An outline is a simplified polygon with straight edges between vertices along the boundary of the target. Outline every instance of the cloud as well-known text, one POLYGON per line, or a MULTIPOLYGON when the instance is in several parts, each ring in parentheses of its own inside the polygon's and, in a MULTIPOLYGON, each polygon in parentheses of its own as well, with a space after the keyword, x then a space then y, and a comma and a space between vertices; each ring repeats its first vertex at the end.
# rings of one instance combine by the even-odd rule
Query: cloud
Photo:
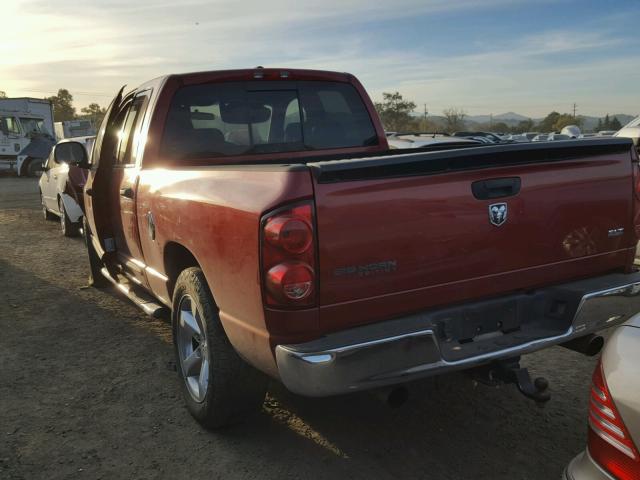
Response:
POLYGON ((526 32, 498 51, 490 42, 469 43, 464 35, 439 40, 444 44, 455 42, 462 46, 455 54, 443 54, 439 45, 415 45, 398 31, 396 38, 387 39, 379 33, 415 19, 446 18, 455 23, 457 17, 527 8, 524 0, 457 1, 443 0, 410 0, 378 3, 362 0, 327 0, 319 3, 284 0, 238 2, 190 0, 184 2, 115 0, 110 2, 58 0, 17 0, 4 7, 9 20, 3 37, 10 40, 0 44, 1 89, 13 94, 52 94, 61 86, 75 93, 78 108, 94 100, 102 104, 124 83, 134 86, 159 75, 176 72, 249 67, 257 65, 331 69, 355 73, 376 98, 384 91, 398 90, 436 113, 451 105, 465 108, 470 114, 518 110, 534 116, 574 101, 590 109, 626 107, 633 102, 616 92, 634 95, 631 82, 639 83, 639 57, 634 53, 618 52, 623 37, 611 27, 619 24, 603 17, 594 25, 526 32))

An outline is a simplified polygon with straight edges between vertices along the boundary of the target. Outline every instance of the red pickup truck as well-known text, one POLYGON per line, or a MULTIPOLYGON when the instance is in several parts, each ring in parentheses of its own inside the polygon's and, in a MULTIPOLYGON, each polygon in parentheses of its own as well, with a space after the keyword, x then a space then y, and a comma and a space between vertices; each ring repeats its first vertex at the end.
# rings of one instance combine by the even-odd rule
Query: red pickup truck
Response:
MULTIPOLYGON (((633 267, 640 226, 639 159, 630 139, 606 139, 507 145, 435 145, 415 150, 389 150, 382 125, 362 85, 350 74, 318 71, 260 68, 175 75, 156 79, 114 99, 97 136, 91 157, 85 191, 85 231, 94 285, 111 282, 151 315, 170 311, 179 373, 189 411, 203 424, 212 428, 236 421, 262 405, 269 377, 281 380, 290 391, 309 396, 325 396, 402 383, 425 376, 486 365, 507 365, 526 353, 561 343, 584 352, 593 348, 591 333, 622 322, 640 310, 640 276, 633 267)), ((531 384, 519 374, 515 376, 520 388, 535 398, 545 387, 531 384)))

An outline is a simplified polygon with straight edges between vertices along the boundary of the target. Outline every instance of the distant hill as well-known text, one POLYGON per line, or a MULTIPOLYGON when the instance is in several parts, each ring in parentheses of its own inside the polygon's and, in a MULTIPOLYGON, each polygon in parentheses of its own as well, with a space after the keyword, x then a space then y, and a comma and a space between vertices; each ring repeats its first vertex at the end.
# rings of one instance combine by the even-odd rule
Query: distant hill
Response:
MULTIPOLYGON (((487 129, 488 124, 492 121, 494 123, 502 122, 511 127, 517 126, 519 122, 531 118, 514 112, 509 112, 496 115, 470 115, 465 117, 466 128, 472 130, 481 127, 487 129)), ((599 118, 603 117, 577 115, 583 122, 583 131, 589 131, 594 130, 597 126, 599 118)), ((429 121, 433 123, 439 131, 444 130, 446 123, 445 117, 438 115, 428 115, 429 121)), ((634 115, 624 114, 610 114, 610 119, 617 118, 623 126, 637 116, 634 115)), ((532 118, 535 123, 539 123, 544 118, 532 118)), ((413 117, 418 118, 422 116, 416 112, 413 117)))
POLYGON ((490 116, 492 115, 472 115, 467 117, 466 120, 469 122, 481 124, 481 123, 498 122, 503 122, 510 126, 515 125, 519 122, 530 118, 513 112, 509 112, 501 114, 490 116))
MULTIPOLYGON (((520 121, 527 120, 529 117, 513 112, 503 113, 505 114, 493 115, 492 119, 490 115, 471 115, 465 118, 465 120, 470 128, 482 124, 487 124, 491 122, 491 120, 495 123, 502 122, 511 127, 517 126, 520 121)), ((592 130, 597 127, 598 121, 602 117, 579 115, 577 117, 583 120, 583 130, 592 130)), ((632 120, 636 116, 627 114, 608 114, 612 120, 615 116, 623 126, 624 125, 632 120)), ((534 122, 538 123, 544 119, 542 118, 533 118, 534 122)))

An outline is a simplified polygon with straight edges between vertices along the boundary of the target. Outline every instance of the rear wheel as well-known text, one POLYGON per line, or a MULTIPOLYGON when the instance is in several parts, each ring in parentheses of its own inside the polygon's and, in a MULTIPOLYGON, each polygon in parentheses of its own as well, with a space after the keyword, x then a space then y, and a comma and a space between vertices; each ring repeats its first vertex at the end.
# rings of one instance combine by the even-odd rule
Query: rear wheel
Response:
POLYGON ((31 160, 30 160, 26 168, 26 172, 27 176, 32 177, 39 176, 42 172, 43 161, 37 159, 33 159, 31 160))
POLYGON ((61 198, 58 201, 60 216, 61 230, 63 235, 67 237, 75 237, 79 235, 79 224, 71 222, 67 215, 64 207, 64 203, 61 198))
POLYGON ((216 428, 242 421, 260 409, 265 398, 268 380, 265 375, 254 368, 241 359, 230 343, 221 324, 216 306, 203 274, 199 267, 185 269, 178 277, 173 297, 172 321, 174 342, 179 374, 182 379, 183 395, 189 410, 193 417, 205 427, 216 428))

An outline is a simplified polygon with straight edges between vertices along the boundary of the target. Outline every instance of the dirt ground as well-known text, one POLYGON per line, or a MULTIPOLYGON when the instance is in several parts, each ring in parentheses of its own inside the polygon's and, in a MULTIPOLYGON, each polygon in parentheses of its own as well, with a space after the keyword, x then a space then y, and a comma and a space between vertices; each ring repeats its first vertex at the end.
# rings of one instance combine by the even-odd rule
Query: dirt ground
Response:
POLYGON ((250 423, 214 433, 204 430, 191 419, 180 398, 168 323, 147 317, 115 291, 84 288, 88 276, 83 241, 61 237, 58 223, 42 219, 35 179, 0 178, 0 479, 171 479, 299 478, 542 479, 559 478, 566 463, 585 446, 588 391, 594 360, 558 347, 525 357, 524 363, 551 381, 552 401, 542 410, 518 394, 513 386, 493 388, 475 384, 461 373, 410 384, 410 401, 399 409, 390 409, 370 393, 327 399, 309 399, 292 395, 274 382, 261 414, 250 423))

